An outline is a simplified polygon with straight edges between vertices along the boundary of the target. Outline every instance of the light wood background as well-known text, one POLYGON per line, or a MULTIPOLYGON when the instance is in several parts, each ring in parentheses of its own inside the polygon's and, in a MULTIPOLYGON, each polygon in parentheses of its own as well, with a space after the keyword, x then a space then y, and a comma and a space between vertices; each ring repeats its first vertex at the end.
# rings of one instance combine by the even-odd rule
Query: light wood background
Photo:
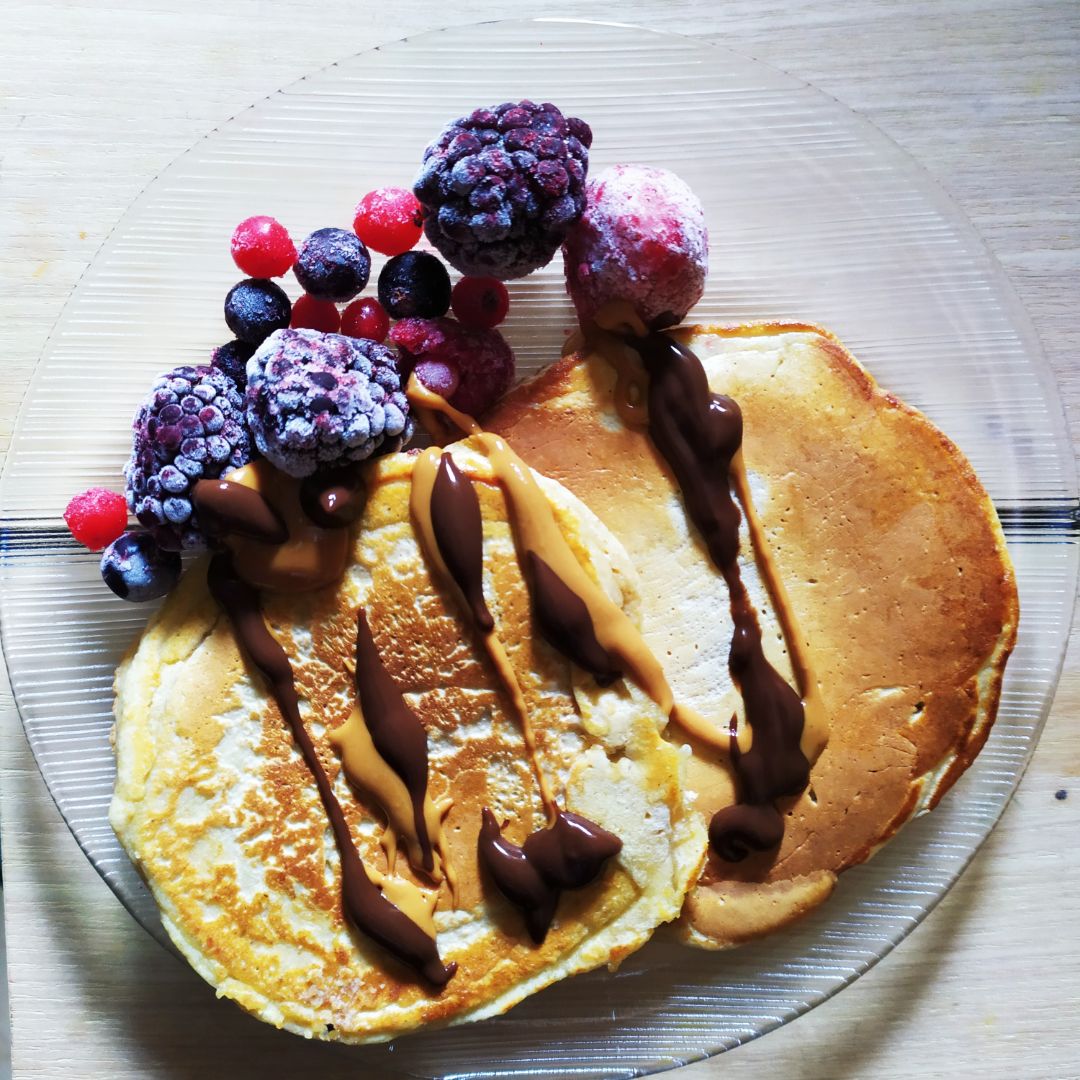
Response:
MULTIPOLYGON (((808 80, 870 118, 925 165, 960 203, 995 252, 1031 315, 1058 377, 1074 434, 1080 432, 1080 229, 1080 5, 1074 0, 728 0, 629 0, 623 3, 519 3, 314 0, 99 0, 93 3, 0 0, 0 417, 0 456, 34 361, 71 288, 120 214, 153 176, 204 133, 250 103, 315 68, 371 45, 438 25, 529 14, 615 19, 717 40, 808 80)), ((1074 638, 1055 707, 1032 765, 1001 824, 956 888, 921 928, 876 969, 819 1010, 757 1042, 677 1074, 686 1080, 771 1077, 816 1080, 863 1077, 1080 1078, 1080 651, 1074 638)), ((347 1058, 264 1028, 223 1003, 134 924, 87 864, 49 800, 22 737, 5 685, 0 687, 4 863, 15 1077, 120 1078, 350 1076, 347 1058)))

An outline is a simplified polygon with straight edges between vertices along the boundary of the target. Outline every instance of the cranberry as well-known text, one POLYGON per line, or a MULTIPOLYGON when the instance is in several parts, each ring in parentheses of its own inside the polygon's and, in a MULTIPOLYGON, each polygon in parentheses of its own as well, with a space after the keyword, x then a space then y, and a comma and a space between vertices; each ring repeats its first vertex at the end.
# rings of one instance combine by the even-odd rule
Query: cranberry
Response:
POLYGON ((255 278, 268 278, 282 276, 291 268, 296 258, 296 249, 285 227, 270 216, 253 216, 242 221, 236 228, 232 236, 231 249, 234 262, 246 274, 255 278))
POLYGON ((380 302, 373 298, 363 298, 355 301, 347 306, 341 316, 341 333, 351 337, 368 339, 380 343, 384 341, 389 331, 390 321, 387 313, 380 302))

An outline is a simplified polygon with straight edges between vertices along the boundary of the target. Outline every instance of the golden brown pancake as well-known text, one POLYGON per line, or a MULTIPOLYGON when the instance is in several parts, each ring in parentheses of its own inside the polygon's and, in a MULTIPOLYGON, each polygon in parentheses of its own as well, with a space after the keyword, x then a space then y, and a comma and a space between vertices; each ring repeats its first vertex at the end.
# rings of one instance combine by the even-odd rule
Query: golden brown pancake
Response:
MULTIPOLYGON (((110 819, 153 891, 166 929, 191 964, 219 992, 270 1023, 315 1038, 359 1042, 388 1039, 418 1026, 459 1022, 501 1013, 525 996, 565 976, 618 961, 646 941, 657 924, 677 917, 685 892, 700 871, 707 839, 698 817, 684 809, 680 753, 659 734, 665 720, 645 696, 628 688, 601 690, 533 634, 529 604, 500 492, 482 455, 458 445, 451 450, 458 468, 475 482, 483 517, 485 591, 502 640, 522 686, 536 736, 539 761, 562 804, 616 834, 624 845, 592 885, 562 895, 552 928, 540 947, 529 941, 520 913, 496 891, 478 864, 477 840, 482 808, 490 806, 514 843, 544 825, 544 814, 519 724, 456 599, 431 573, 417 542, 408 506, 415 455, 391 454, 371 468, 366 512, 353 531, 350 564, 341 583, 313 593, 265 596, 266 621, 293 664, 303 720, 348 820, 351 835, 369 871, 411 883, 438 905, 433 919, 442 958, 459 969, 439 993, 345 921, 340 896, 340 861, 313 781, 263 680, 240 652, 232 625, 208 595, 204 567, 191 570, 117 671, 116 696, 118 778, 110 819), (426 729, 430 756, 429 791, 436 804, 451 803, 442 827, 443 847, 456 878, 456 895, 411 868, 401 843, 392 869, 380 840, 384 819, 378 803, 348 785, 329 736, 347 723, 355 703, 351 672, 361 604, 383 663, 426 729)), ((637 604, 633 571, 621 546, 572 495, 540 477, 561 529, 589 573, 615 602, 632 612, 637 604)))
MULTIPOLYGON (((885 392, 828 332, 803 324, 684 328, 680 333, 701 359, 712 391, 736 398, 744 417, 744 459, 757 511, 813 668, 828 718, 829 738, 802 796, 784 801, 785 833, 780 848, 733 864, 711 854, 679 922, 685 940, 710 949, 727 946, 777 929, 827 898, 839 872, 866 859, 914 815, 934 806, 980 751, 995 717, 1004 666, 1015 639, 1018 611, 1013 572, 993 506, 959 449, 922 415, 885 392)), ((616 372, 602 356, 570 354, 504 400, 486 426, 508 438, 525 461, 577 494, 624 544, 641 578, 644 638, 664 663, 676 700, 724 727, 741 705, 726 666, 732 630, 726 588, 687 517, 675 480, 643 430, 624 425, 615 406, 616 372)), ((669 725, 668 734, 694 750, 687 783, 705 820, 738 796, 726 755, 669 725)), ((794 686, 792 669, 770 596, 763 587, 743 520, 739 566, 764 630, 766 656, 794 686)))

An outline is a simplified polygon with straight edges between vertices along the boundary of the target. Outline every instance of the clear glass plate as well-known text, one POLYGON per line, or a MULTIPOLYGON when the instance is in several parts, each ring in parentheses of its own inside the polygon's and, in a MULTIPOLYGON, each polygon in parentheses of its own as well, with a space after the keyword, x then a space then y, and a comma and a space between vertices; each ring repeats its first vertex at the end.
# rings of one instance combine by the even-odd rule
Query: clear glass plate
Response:
MULTIPOLYGON (((913 823, 869 865, 848 872, 832 901, 791 931, 726 954, 705 954, 656 940, 618 970, 574 979, 540 994, 496 1021, 402 1039, 395 1046, 355 1050, 356 1066, 421 1076, 630 1075, 682 1064, 758 1036, 826 999, 882 958, 941 898, 997 820, 1022 773, 1050 704, 1063 655, 1076 585, 1076 475, 1056 389, 1029 322, 999 269, 958 209, 902 151, 846 107, 795 79, 722 48, 627 27, 556 21, 512 21, 435 32, 369 51, 304 79, 225 123, 159 176, 127 212, 75 291, 47 345, 23 407, 3 480, 0 603, 5 656, 28 737, 53 797, 90 860, 139 921, 164 942, 154 904, 106 822, 114 768, 109 743, 112 671, 149 612, 115 599, 100 584, 96 559, 70 540, 59 518, 69 495, 91 485, 119 486, 132 413, 154 373, 179 362, 204 362, 211 347, 229 338, 220 314, 224 294, 237 277, 226 243, 236 221, 255 212, 274 213, 298 236, 326 224, 348 226, 357 197, 374 186, 411 180, 423 147, 447 119, 478 105, 524 96, 554 101, 594 127, 593 170, 626 159, 664 165, 682 174, 704 201, 712 234, 712 268, 699 319, 808 319, 831 327, 885 386, 928 413, 966 452, 999 509, 1019 576, 1022 618, 996 728, 978 761, 936 813, 913 823)), ((556 263, 516 285, 506 328, 525 375, 552 361, 574 320, 556 263)))

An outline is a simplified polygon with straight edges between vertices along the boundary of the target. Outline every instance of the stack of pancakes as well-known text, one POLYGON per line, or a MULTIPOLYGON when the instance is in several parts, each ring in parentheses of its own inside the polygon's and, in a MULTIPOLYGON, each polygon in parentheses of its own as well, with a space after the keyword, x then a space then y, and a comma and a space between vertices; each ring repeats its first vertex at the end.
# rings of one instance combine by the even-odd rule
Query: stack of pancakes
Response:
MULTIPOLYGON (((503 496, 482 455, 463 441, 450 452, 478 491, 483 519, 485 593, 526 699, 542 766, 565 805, 619 836, 624 846, 593 885, 562 896, 552 930, 538 947, 480 867, 476 849, 482 809, 490 806, 515 844, 543 824, 543 810, 517 718, 455 596, 426 564, 408 514, 412 454, 389 455, 372 467, 366 513, 353 530, 350 564, 341 583, 311 593, 266 595, 266 622, 293 662, 303 715, 367 866, 409 879, 431 898, 440 951, 459 971, 439 994, 348 925, 341 912, 338 858, 308 771, 258 673, 252 670, 196 569, 175 592, 117 672, 115 829, 154 891, 168 932, 203 978, 261 1018, 306 1035, 357 1042, 389 1038, 422 1024, 458 1022, 495 1014, 561 977, 620 960, 673 918, 687 942, 709 948, 730 945, 783 925, 826 898, 841 870, 868 857, 912 815, 932 807, 978 752, 992 723, 1018 616, 1013 576, 993 507, 959 451, 921 415, 887 395, 828 334, 813 327, 766 325, 681 331, 703 363, 712 389, 736 398, 744 415, 744 457, 756 510, 787 591, 827 711, 829 736, 803 795, 784 801, 786 833, 779 849, 730 864, 705 851, 707 820, 738 797, 726 755, 684 733, 627 680, 602 689, 536 634, 503 496), (389 866, 379 806, 347 783, 328 737, 353 711, 352 656, 359 608, 363 607, 385 666, 428 732, 431 797, 450 806, 442 830, 457 889, 413 871, 402 854, 389 866)), ((645 433, 622 423, 615 405, 616 372, 601 355, 571 354, 506 399, 488 423, 532 466, 578 559, 611 600, 629 613, 663 666, 678 702, 723 728, 741 706, 726 667, 732 629, 725 586, 688 521, 677 485, 645 433)), ((744 528, 739 561, 774 667, 793 682, 783 636, 744 528)))

